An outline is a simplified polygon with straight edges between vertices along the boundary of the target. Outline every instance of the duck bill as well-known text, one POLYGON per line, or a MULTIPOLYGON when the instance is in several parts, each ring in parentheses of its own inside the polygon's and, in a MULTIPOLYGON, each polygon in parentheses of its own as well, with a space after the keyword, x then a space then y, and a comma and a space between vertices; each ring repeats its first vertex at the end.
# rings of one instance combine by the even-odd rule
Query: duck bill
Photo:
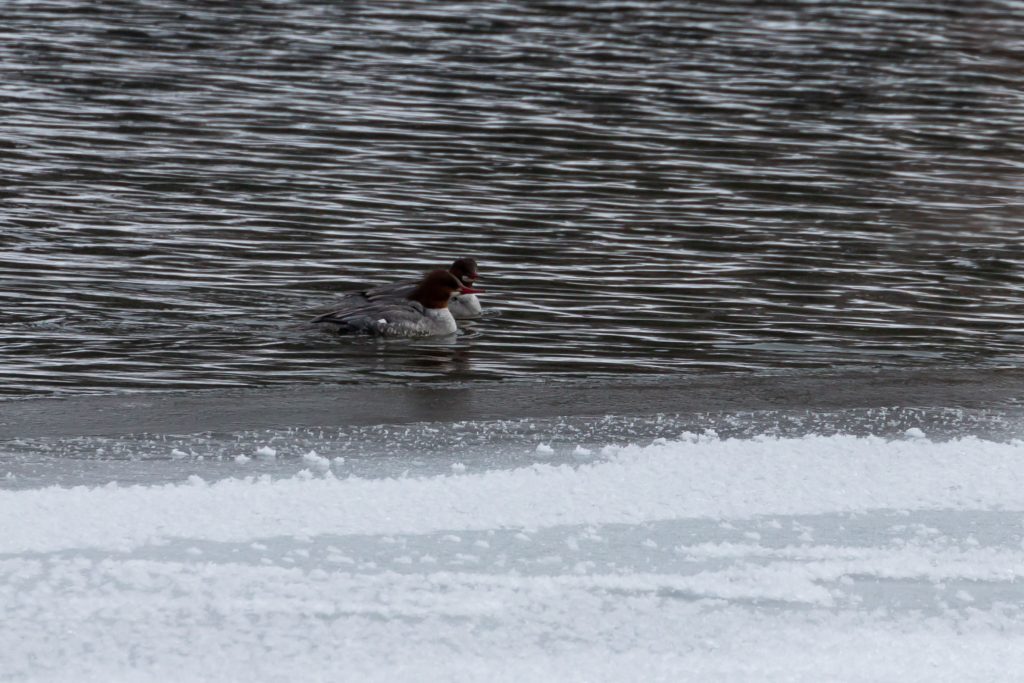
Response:
POLYGON ((471 294, 484 293, 486 290, 471 287, 467 286, 462 286, 459 291, 460 294, 471 294))

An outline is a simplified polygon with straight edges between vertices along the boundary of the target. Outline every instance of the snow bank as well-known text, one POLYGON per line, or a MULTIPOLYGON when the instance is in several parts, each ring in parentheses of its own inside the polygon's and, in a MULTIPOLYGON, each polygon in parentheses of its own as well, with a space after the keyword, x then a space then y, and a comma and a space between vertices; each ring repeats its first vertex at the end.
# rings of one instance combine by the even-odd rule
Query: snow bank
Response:
POLYGON ((314 453, 303 461, 320 471, 285 480, 192 478, 177 485, 0 491, 0 678, 17 681, 316 680, 346 681, 901 680, 1007 680, 1024 668, 1024 445, 967 438, 939 444, 912 434, 907 440, 843 437, 734 440, 700 437, 611 450, 605 460, 574 467, 537 463, 528 467, 399 479, 337 479, 314 453))
POLYGON ((993 443, 971 437, 938 444, 922 439, 895 441, 872 438, 812 436, 796 439, 726 440, 700 438, 621 449, 606 461, 578 467, 538 464, 521 469, 439 477, 376 480, 297 477, 285 480, 222 480, 212 484, 54 489, 0 492, 0 519, 32 520, 7 529, 0 537, 0 553, 42 552, 75 548, 127 550, 162 539, 186 537, 236 542, 269 536, 336 534, 420 534, 443 530, 618 523, 633 524, 663 519, 741 517, 778 514, 793 515, 880 509, 1024 509, 1024 443, 993 443))
POLYGON ((651 591, 650 577, 596 582, 585 577, 551 579, 508 576, 441 575, 411 576, 310 572, 272 567, 144 562, 49 562, 23 568, 7 610, 16 620, 0 628, 0 653, 8 676, 73 680, 190 680, 477 681, 769 680, 1004 680, 1024 665, 1024 629, 1016 613, 979 613, 956 617, 887 614, 879 611, 823 610, 780 611, 651 591))

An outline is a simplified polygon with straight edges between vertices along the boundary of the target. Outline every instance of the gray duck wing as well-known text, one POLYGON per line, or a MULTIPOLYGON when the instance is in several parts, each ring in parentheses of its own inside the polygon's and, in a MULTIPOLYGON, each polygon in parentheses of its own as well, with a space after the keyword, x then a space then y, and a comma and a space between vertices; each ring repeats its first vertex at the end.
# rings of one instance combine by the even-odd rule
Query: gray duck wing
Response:
POLYGON ((368 302, 361 305, 349 306, 325 313, 313 319, 312 323, 328 323, 338 325, 342 330, 356 332, 379 332, 383 326, 405 323, 414 323, 422 319, 424 315, 423 306, 417 302, 406 300, 402 300, 387 306, 382 306, 372 302, 368 302))
POLYGON ((359 292, 370 302, 386 301, 405 300, 415 289, 418 283, 414 281, 405 281, 401 282, 388 284, 378 286, 359 292))

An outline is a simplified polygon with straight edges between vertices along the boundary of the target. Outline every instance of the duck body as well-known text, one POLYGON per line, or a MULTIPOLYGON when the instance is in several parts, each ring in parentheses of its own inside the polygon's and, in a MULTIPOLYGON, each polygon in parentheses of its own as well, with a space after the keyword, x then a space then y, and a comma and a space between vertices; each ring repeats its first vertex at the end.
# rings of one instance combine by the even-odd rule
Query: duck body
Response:
MULTIPOLYGON (((366 290, 351 293, 342 298, 355 297, 360 297, 366 301, 388 302, 406 299, 416 288, 418 283, 410 281, 377 286, 366 290)), ((456 320, 477 318, 481 316, 482 312, 481 304, 476 294, 467 294, 455 293, 448 303, 448 309, 456 320)))
POLYGON ((454 334, 458 328, 455 319, 447 308, 434 309, 425 307, 419 302, 406 299, 386 303, 374 302, 367 298, 360 304, 361 293, 349 295, 343 305, 330 312, 317 317, 311 322, 318 323, 327 323, 335 326, 339 332, 388 337, 422 337, 454 334))
POLYGON ((448 271, 436 270, 429 273, 417 284, 410 286, 403 283, 356 292, 346 295, 334 309, 312 319, 312 323, 333 325, 339 332, 389 337, 422 337, 454 334, 458 327, 448 305, 455 292, 471 295, 476 291, 464 285, 448 271))
MULTIPOLYGON (((482 312, 481 304, 476 294, 465 290, 473 288, 478 276, 477 262, 473 257, 462 257, 455 260, 447 270, 458 280, 461 287, 451 298, 448 303, 448 307, 454 319, 469 319, 479 317, 482 312)), ((419 283, 409 281, 378 286, 358 293, 370 300, 397 300, 407 298, 412 295, 419 283)))

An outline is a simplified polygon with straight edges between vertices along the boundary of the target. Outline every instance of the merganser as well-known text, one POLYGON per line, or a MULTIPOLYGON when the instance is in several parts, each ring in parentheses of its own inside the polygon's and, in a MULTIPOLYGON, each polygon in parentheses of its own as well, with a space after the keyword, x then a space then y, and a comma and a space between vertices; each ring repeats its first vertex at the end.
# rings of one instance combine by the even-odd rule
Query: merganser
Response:
MULTIPOLYGON (((462 319, 479 317, 482 312, 481 304, 475 293, 459 293, 454 296, 449 304, 449 308, 456 319, 462 319)), ((449 270, 465 287, 472 289, 476 280, 478 279, 477 262, 472 257, 462 257, 454 261, 449 270)))
POLYGON ((449 302, 454 294, 459 293, 471 295, 479 291, 466 286, 449 271, 439 269, 430 272, 405 296, 396 296, 394 291, 378 292, 369 290, 344 297, 341 306, 314 318, 311 323, 329 323, 335 325, 340 332, 369 334, 381 336, 416 337, 454 334, 457 328, 456 322, 449 309, 449 302))
MULTIPOLYGON (((408 297, 417 287, 418 283, 408 281, 377 286, 366 290, 347 294, 345 298, 353 297, 365 301, 391 299, 400 300, 408 297)), ((475 293, 468 293, 460 291, 455 294, 449 302, 448 309, 454 318, 459 319, 475 318, 481 316, 481 304, 475 293)), ((457 278, 464 287, 473 289, 474 282, 478 279, 477 264, 474 258, 468 257, 460 257, 453 262, 448 271, 457 278)), ((483 290, 476 289, 475 292, 482 292, 483 290)))

